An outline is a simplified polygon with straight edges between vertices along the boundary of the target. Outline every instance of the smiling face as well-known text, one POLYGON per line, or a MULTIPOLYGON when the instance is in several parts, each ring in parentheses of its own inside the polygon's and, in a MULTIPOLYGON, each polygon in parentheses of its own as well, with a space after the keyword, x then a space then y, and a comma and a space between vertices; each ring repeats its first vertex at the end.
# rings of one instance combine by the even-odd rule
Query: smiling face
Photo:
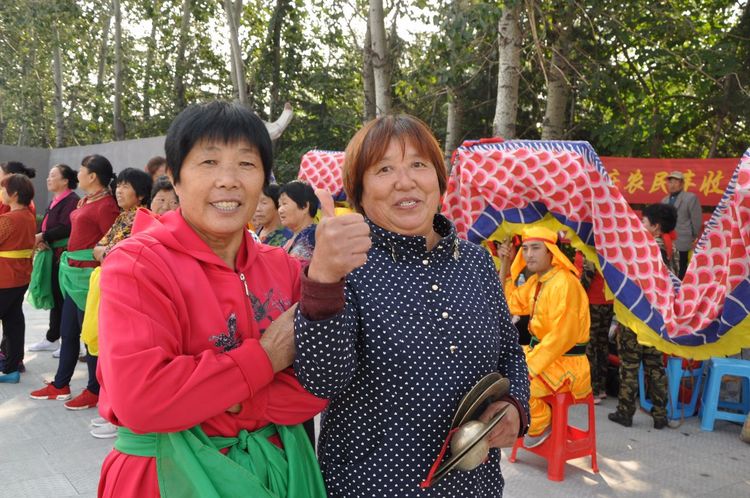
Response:
POLYGON ((231 242, 241 241, 247 224, 255 210, 264 182, 264 172, 261 158, 256 147, 244 141, 229 143, 202 140, 196 143, 184 159, 180 171, 180 181, 175 186, 184 219, 213 250, 231 242))
POLYGON ((438 210, 440 199, 440 192, 438 178, 435 167, 427 158, 422 156, 412 144, 407 141, 403 149, 400 140, 394 139, 390 143, 383 158, 368 168, 364 173, 361 206, 367 217, 379 226, 389 231, 404 235, 430 237, 434 234, 433 227, 433 219, 438 210))
POLYGON ((122 182, 117 184, 116 191, 116 199, 118 204, 121 209, 126 210, 132 209, 141 204, 143 197, 137 195, 131 184, 127 182, 122 182))
POLYGON ((522 249, 524 260, 529 271, 538 274, 542 274, 548 271, 552 266, 552 254, 547 248, 543 242, 539 241, 531 241, 522 243, 522 249))
POLYGON ((46 181, 47 188, 49 192, 55 193, 59 193, 65 190, 68 186, 68 180, 65 179, 57 167, 51 168, 46 181))
POLYGON ((304 207, 300 208, 293 199, 289 197, 286 193, 282 193, 279 198, 279 207, 278 212, 281 224, 289 229, 296 234, 304 228, 311 224, 313 220, 309 213, 309 205, 306 203, 304 207))

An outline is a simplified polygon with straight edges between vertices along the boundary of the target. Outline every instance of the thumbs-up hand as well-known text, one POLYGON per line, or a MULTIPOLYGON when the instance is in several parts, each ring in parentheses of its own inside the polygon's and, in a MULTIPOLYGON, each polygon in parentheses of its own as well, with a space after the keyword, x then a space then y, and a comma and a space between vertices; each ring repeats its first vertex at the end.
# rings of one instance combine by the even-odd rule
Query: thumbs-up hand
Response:
POLYGON ((371 247, 370 230, 362 215, 358 213, 335 216, 335 207, 333 199, 330 193, 322 188, 314 191, 320 202, 321 218, 315 232, 316 244, 308 271, 308 277, 315 281, 325 283, 333 283, 341 280, 349 273, 364 264, 367 260, 367 253, 371 247))

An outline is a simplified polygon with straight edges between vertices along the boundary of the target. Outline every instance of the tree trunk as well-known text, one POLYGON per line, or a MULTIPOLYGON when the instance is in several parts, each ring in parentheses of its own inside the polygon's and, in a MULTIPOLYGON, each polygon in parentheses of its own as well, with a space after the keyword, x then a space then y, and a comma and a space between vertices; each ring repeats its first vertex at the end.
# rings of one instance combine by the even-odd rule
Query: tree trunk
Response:
POLYGON ((55 115, 56 138, 55 147, 64 147, 64 130, 63 95, 63 82, 62 69, 61 52, 59 32, 56 23, 53 23, 53 62, 54 84, 55 88, 53 104, 55 115))
POLYGON ((277 0, 271 20, 271 39, 268 45, 270 51, 271 73, 271 82, 269 112, 269 116, 275 116, 280 103, 279 101, 281 73, 281 49, 280 45, 281 33, 285 14, 288 7, 288 0, 277 0))
POLYGON ((152 24, 151 29, 150 36, 148 40, 148 46, 144 71, 145 71, 143 83, 143 97, 142 114, 144 119, 150 118, 150 99, 152 91, 151 88, 151 81, 156 45, 157 21, 160 17, 161 1, 155 0, 151 6, 151 20, 152 24))
MULTIPOLYGON (((236 74, 235 63, 234 61, 235 57, 233 47, 230 42, 230 80, 233 90, 233 96, 235 100, 239 101, 239 94, 236 87, 236 74)), ((234 19, 241 19, 242 11, 242 1, 238 0, 238 2, 234 4, 234 19)))
POLYGON ((103 117, 101 112, 100 105, 101 98, 104 94, 104 80, 106 67, 108 47, 108 41, 112 15, 113 15, 113 6, 110 2, 108 11, 104 14, 102 26, 102 35, 99 48, 98 61, 97 84, 96 82, 97 97, 94 101, 94 109, 93 116, 97 120, 103 117))
POLYGON ((182 5, 182 14, 178 42, 175 66, 174 88, 175 102, 175 110, 178 112, 185 108, 187 104, 185 93, 184 77, 186 72, 186 64, 185 55, 187 47, 190 26, 191 4, 191 0, 183 0, 182 5))
POLYGON ((444 156, 446 161, 448 165, 453 151, 460 145, 461 135, 462 107, 459 93, 454 89, 448 89, 448 107, 444 156))
MULTIPOLYGON (((233 85, 239 102, 244 105, 248 105, 247 96, 247 90, 245 81, 244 68, 238 34, 238 19, 235 15, 236 4, 229 0, 224 0, 224 7, 226 18, 230 31, 230 47, 234 76, 233 85)), ((240 4, 241 0, 237 0, 240 4)))
POLYGON ((5 143, 4 139, 4 135, 6 127, 7 127, 7 123, 4 119, 1 107, 0 109, 0 144, 4 144, 5 143))
POLYGON ((26 123, 22 123, 19 130, 18 135, 16 146, 21 147, 25 146, 26 145, 27 133, 27 128, 26 123))
POLYGON ((566 111, 570 94, 569 63, 567 59, 570 49, 570 24, 565 20, 573 18, 568 15, 563 15, 563 19, 556 25, 556 39, 552 46, 545 113, 543 121, 541 139, 546 140, 559 140, 565 138, 566 128, 566 111))
POLYGON ((120 0, 113 0, 113 4, 115 21, 115 61, 114 84, 114 94, 113 117, 114 137, 117 141, 125 139, 125 127, 122 118, 122 83, 123 73, 122 34, 122 22, 121 15, 120 0))
POLYGON ((520 7, 517 3, 511 7, 505 7, 498 25, 499 66, 498 71, 498 82, 495 114, 493 122, 493 134, 498 137, 515 138, 516 134, 516 123, 518 104, 518 97, 520 73, 520 51, 522 43, 522 37, 519 24, 520 12, 520 7))
POLYGON ((376 112, 377 116, 387 115, 391 109, 391 98, 390 79, 388 75, 389 61, 389 54, 387 46, 384 22, 383 0, 370 0, 369 9, 369 24, 371 32, 372 42, 372 64, 374 76, 375 90, 376 112))
POLYGON ((367 122, 376 118, 376 108, 375 85, 372 58, 372 39, 370 26, 368 22, 363 49, 363 75, 364 97, 364 121, 367 122))
POLYGON ((661 115, 661 103, 658 99, 654 105, 652 113, 652 126, 654 131, 651 136, 651 141, 649 149, 649 153, 650 157, 655 158, 661 157, 665 139, 664 136, 664 120, 661 115))

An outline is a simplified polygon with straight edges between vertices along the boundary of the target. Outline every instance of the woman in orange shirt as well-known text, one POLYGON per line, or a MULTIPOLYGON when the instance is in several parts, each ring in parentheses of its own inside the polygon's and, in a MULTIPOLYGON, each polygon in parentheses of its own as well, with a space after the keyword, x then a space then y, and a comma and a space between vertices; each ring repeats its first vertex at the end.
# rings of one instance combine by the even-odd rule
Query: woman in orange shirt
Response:
POLYGON ((33 183, 24 174, 11 174, 0 180, 0 196, 3 206, 7 206, 8 211, 0 215, 0 317, 3 327, 3 333, 7 342, 7 355, 0 379, 4 383, 18 383, 20 379, 19 364, 22 358, 25 335, 25 322, 22 307, 25 292, 29 285, 32 267, 32 259, 36 227, 35 217, 29 209, 34 193, 33 183))

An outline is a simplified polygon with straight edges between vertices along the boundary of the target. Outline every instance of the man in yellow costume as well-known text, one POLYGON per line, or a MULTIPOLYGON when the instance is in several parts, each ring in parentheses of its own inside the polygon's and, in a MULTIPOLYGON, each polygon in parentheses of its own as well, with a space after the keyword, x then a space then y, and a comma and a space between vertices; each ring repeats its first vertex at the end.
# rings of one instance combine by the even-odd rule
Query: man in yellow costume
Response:
POLYGON ((588 297, 578 278, 578 271, 556 245, 558 237, 556 233, 544 227, 529 227, 523 231, 521 248, 510 266, 510 279, 508 269, 513 250, 511 242, 503 243, 498 252, 502 262, 500 273, 510 311, 515 315, 529 315, 529 330, 532 336, 530 344, 525 349, 531 384, 530 412, 531 420, 525 445, 531 447, 541 444, 550 434, 552 408, 541 399, 551 394, 570 391, 576 400, 587 396, 591 391, 590 367, 585 352, 589 337, 590 321, 588 297), (516 287, 516 281, 525 266, 531 275, 523 285, 516 287))

